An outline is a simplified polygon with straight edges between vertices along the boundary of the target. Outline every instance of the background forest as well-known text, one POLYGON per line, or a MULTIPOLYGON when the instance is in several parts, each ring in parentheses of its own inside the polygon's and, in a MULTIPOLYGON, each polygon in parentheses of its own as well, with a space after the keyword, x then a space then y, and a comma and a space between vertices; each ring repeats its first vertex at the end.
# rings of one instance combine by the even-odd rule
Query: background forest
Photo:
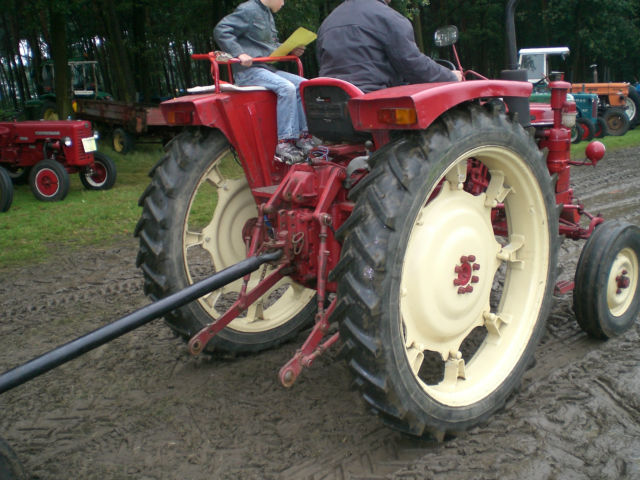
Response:
MULTIPOLYGON (((42 64, 53 61, 56 72, 56 92, 68 88, 67 60, 77 57, 99 61, 104 84, 103 89, 122 101, 150 101, 173 96, 190 86, 210 84, 207 64, 190 60, 190 54, 207 52, 218 48, 213 44, 212 30, 217 21, 232 10, 242 0, 192 0, 188 2, 167 0, 0 0, 0 107, 6 110, 21 110, 26 102, 43 92, 42 64)), ((570 81, 589 81, 593 78, 589 65, 598 64, 599 80, 635 82, 640 74, 640 0, 524 0, 519 3, 516 19, 518 48, 542 46, 568 46, 572 50, 565 69, 570 81)), ((438 26, 455 23, 461 32, 458 48, 463 66, 494 78, 505 65, 504 13, 506 0, 393 0, 390 5, 412 19, 418 44, 428 55, 449 59, 450 49, 436 50, 431 35, 438 26)), ((300 25, 315 31, 323 19, 341 0, 287 0, 284 7, 276 16, 281 41, 300 25)), ((306 77, 314 77, 317 73, 313 43, 303 57, 306 77)))

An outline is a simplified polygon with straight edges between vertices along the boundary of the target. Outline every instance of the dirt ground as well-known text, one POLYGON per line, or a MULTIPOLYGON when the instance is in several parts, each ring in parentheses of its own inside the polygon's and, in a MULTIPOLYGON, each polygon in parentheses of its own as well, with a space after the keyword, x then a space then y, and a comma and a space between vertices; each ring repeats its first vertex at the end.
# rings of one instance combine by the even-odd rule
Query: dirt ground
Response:
MULTIPOLYGON (((367 410, 358 393, 351 389, 351 375, 336 351, 329 352, 304 373, 291 390, 282 388, 276 373, 302 343, 305 335, 278 349, 257 355, 227 360, 190 357, 184 344, 159 320, 0 396, 0 434, 15 450, 32 479, 48 480, 88 479, 297 479, 607 479, 640 478, 640 328, 638 324, 622 337, 606 342, 593 341, 578 329, 571 307, 572 293, 556 298, 545 337, 537 352, 537 364, 527 374, 520 392, 485 424, 442 444, 411 438, 387 429, 367 410)), ((0 371, 3 371, 149 303, 142 293, 142 275, 135 265, 137 242, 132 238, 116 247, 91 249, 71 256, 62 253, 51 263, 20 269, 0 269, 0 371)), ((640 148, 607 155, 599 166, 573 168, 572 182, 578 197, 591 212, 640 224, 640 148)), ((561 279, 572 279, 582 242, 564 241, 561 251, 561 279)))

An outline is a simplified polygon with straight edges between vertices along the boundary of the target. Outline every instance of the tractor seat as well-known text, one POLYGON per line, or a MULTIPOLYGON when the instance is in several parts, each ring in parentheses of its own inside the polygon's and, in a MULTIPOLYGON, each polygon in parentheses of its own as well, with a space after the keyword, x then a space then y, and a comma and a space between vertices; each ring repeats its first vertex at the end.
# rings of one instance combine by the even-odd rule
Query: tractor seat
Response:
POLYGON ((349 82, 329 77, 319 77, 300 83, 300 94, 305 109, 307 124, 310 134, 324 141, 340 143, 363 143, 371 138, 371 134, 364 132, 359 132, 354 129, 347 105, 350 99, 364 94, 361 90, 349 82))

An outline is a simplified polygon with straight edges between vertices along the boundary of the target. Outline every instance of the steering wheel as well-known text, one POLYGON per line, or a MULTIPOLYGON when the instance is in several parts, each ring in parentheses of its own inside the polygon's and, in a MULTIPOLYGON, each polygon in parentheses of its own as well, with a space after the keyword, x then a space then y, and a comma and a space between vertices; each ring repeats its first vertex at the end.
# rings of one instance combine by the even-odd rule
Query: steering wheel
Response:
POLYGON ((449 69, 454 70, 458 70, 458 69, 453 62, 450 61, 445 59, 434 59, 435 62, 449 68, 449 69))

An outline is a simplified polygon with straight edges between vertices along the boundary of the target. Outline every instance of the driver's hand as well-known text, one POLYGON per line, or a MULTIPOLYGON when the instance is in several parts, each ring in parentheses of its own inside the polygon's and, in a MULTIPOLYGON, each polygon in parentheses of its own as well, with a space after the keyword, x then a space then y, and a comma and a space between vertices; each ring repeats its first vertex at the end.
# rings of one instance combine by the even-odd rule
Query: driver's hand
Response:
POLYGON ((238 60, 240 60, 241 65, 247 67, 251 66, 253 58, 250 55, 243 53, 237 56, 238 60))
POLYGON ((462 72, 459 70, 453 70, 453 72, 456 76, 457 77, 457 81, 462 81, 463 77, 462 72))

